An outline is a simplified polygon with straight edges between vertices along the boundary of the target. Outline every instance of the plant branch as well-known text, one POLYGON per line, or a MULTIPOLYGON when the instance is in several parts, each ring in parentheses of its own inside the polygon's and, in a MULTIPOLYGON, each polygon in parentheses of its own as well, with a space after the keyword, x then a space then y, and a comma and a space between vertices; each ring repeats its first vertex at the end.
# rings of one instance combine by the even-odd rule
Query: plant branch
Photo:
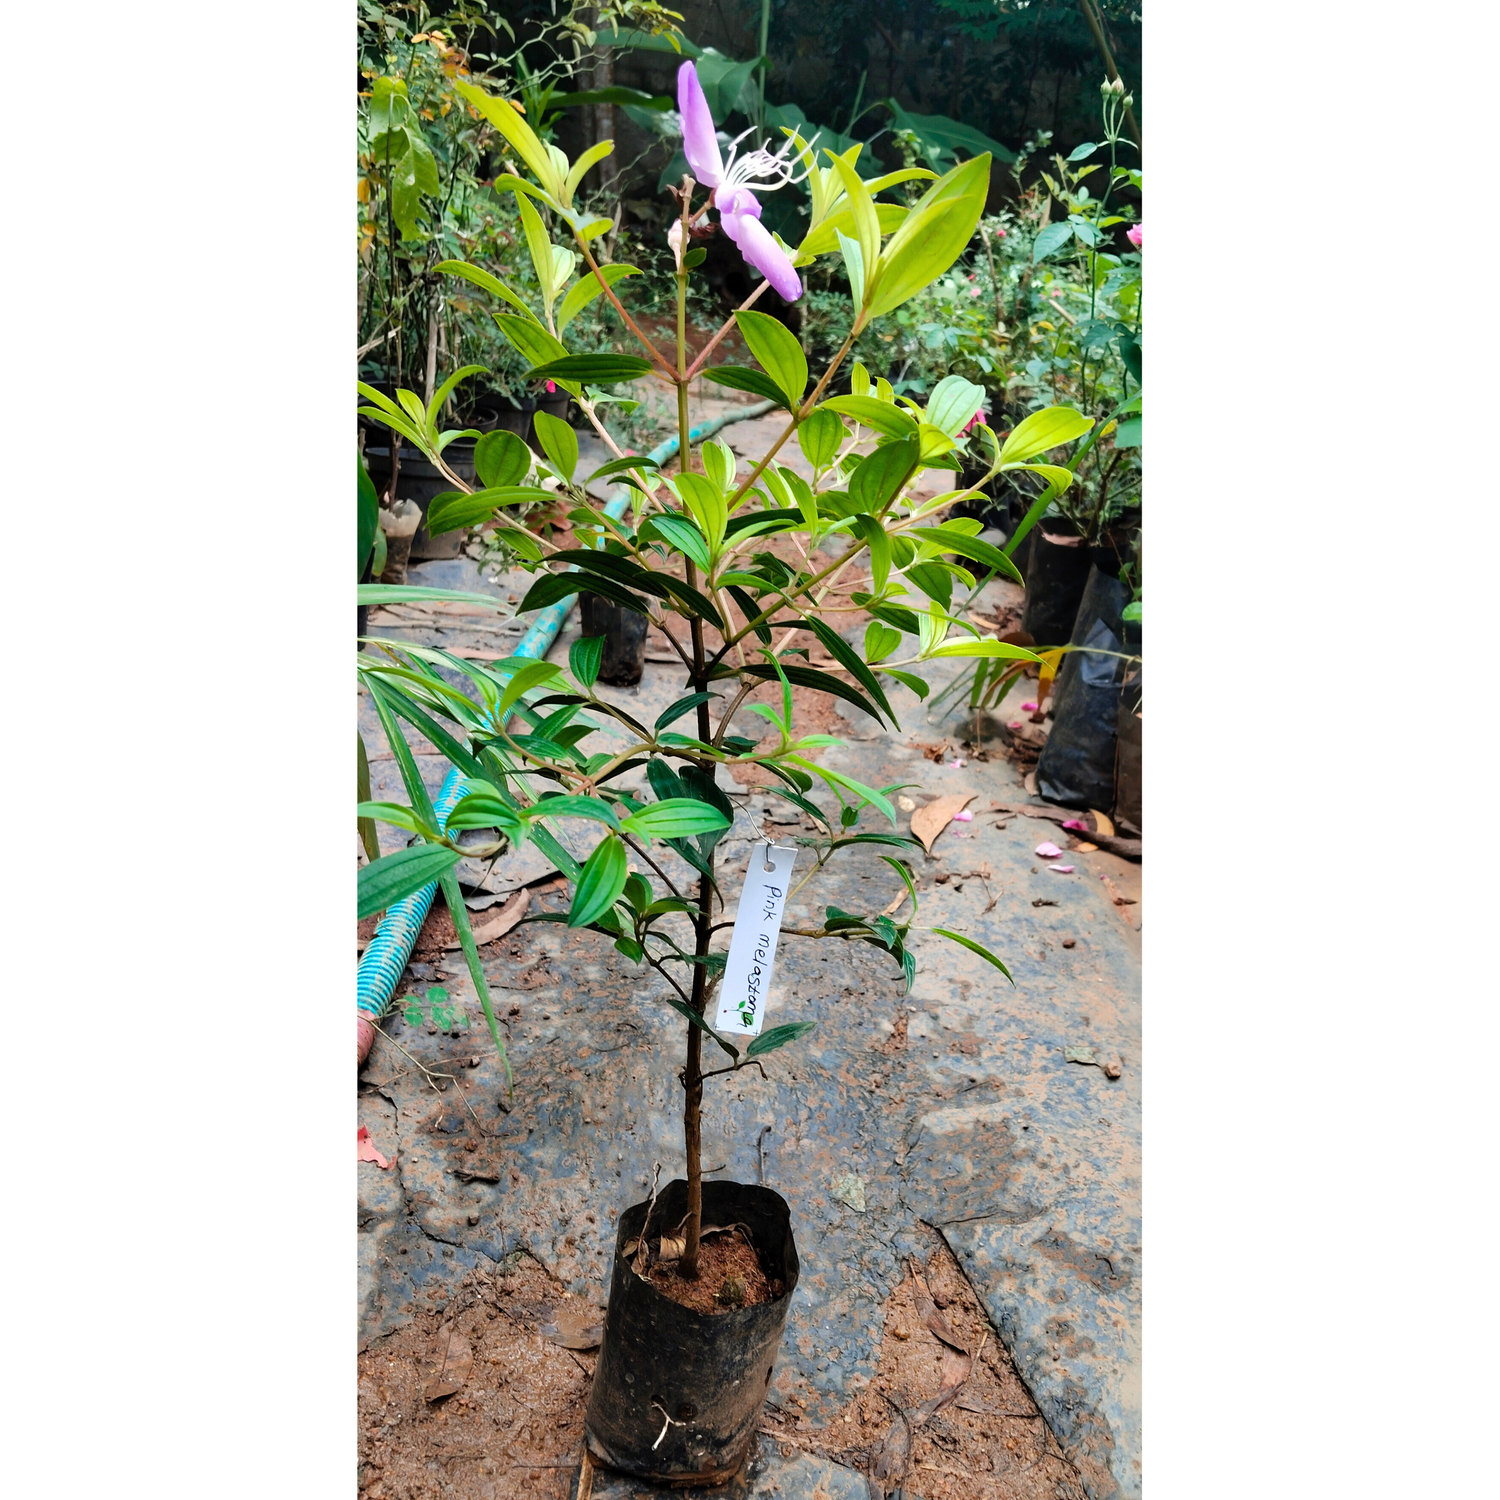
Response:
MULTIPOLYGON (((732 314, 714 335, 710 341, 693 362, 686 372, 687 379, 691 380, 699 374, 713 351, 736 323, 736 318, 732 314)), ((769 286, 769 282, 764 280, 755 289, 737 311, 749 310, 769 286)))

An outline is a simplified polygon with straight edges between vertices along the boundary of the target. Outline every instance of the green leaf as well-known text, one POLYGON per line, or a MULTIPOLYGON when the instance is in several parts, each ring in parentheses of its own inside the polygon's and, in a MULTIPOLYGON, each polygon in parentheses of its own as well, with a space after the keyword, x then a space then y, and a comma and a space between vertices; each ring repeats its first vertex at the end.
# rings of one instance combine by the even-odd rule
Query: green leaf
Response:
POLYGON ((696 692, 680 698, 671 703, 656 720, 655 729, 659 732, 667 728, 688 712, 700 705, 721 697, 720 693, 696 692))
POLYGON ((816 1029, 817 1021, 800 1021, 776 1026, 752 1038, 746 1050, 746 1060, 761 1057, 816 1029))
POLYGON ((877 593, 883 592, 889 579, 892 556, 890 537, 877 518, 860 513, 853 518, 853 530, 867 545, 871 559, 872 583, 877 593))
POLYGON ((487 489, 519 486, 531 468, 532 454, 520 437, 512 432, 499 430, 483 434, 475 444, 474 457, 475 468, 482 485, 487 489))
POLYGON ((731 820, 716 808, 692 798, 674 797, 651 804, 622 820, 622 829, 649 839, 677 838, 713 832, 730 827, 731 820))
POLYGON ((773 379, 763 371, 744 367, 726 365, 707 368, 702 371, 702 377, 711 382, 729 388, 748 392, 773 401, 785 409, 791 410, 787 397, 773 379))
POLYGON ((660 468, 659 462, 646 455, 630 455, 623 457, 609 460, 597 468, 590 477, 589 483, 629 472, 638 469, 645 472, 660 468))
POLYGON ((785 396, 790 406, 794 408, 801 402, 808 383, 808 368, 806 356, 795 336, 779 321, 769 315, 751 310, 740 310, 734 315, 746 344, 755 358, 785 396))
POLYGON ((797 756, 790 756, 790 760, 823 779, 854 793, 886 816, 893 827, 897 825, 894 808, 886 796, 881 792, 826 766, 809 762, 797 756))
POLYGON ((650 361, 641 357, 618 354, 577 354, 556 357, 529 370, 528 380, 552 379, 560 383, 588 381, 597 384, 609 384, 633 380, 649 374, 653 367, 650 361))
MULTIPOLYGON (((601 294, 604 289, 598 277, 591 270, 569 289, 557 313, 556 322, 559 333, 591 302, 601 294)), ((599 268, 605 284, 612 287, 619 281, 631 275, 641 274, 637 267, 621 264, 611 264, 599 268)))
POLYGON ((517 195, 517 204, 525 237, 543 300, 549 315, 554 301, 554 261, 551 244, 539 215, 527 196, 517 195))
POLYGON ((882 668, 884 672, 897 680, 914 692, 919 698, 925 700, 930 689, 928 684, 924 680, 912 673, 894 668, 882 668))
POLYGON ((1120 422, 1114 435, 1114 445, 1116 449, 1140 447, 1142 440, 1142 417, 1136 417, 1120 422))
POLYGON ((899 438, 916 434, 918 425, 916 419, 904 409, 870 396, 851 395, 831 398, 819 404, 819 410, 828 409, 850 417, 859 423, 885 435, 899 438))
POLYGON ((852 303, 857 311, 862 310, 865 304, 867 279, 865 258, 859 240, 839 230, 837 234, 837 240, 850 286, 852 303))
MULTIPOLYGON (((568 356, 565 347, 534 319, 528 320, 512 314, 496 314, 493 318, 507 340, 532 366, 542 366, 568 356)), ((576 399, 581 396, 582 388, 578 381, 559 378, 558 383, 576 399)))
POLYGON ((980 956, 1000 971, 1014 986, 1014 981, 1007 967, 985 947, 970 939, 950 930, 941 928, 931 928, 935 934, 943 936, 980 956))
POLYGON ((439 845, 423 843, 388 855, 359 869, 357 877, 358 897, 358 915, 360 919, 388 909, 397 902, 425 887, 458 862, 461 856, 455 851, 439 845))
POLYGON ((613 830, 620 826, 618 816, 609 804, 598 798, 567 794, 544 797, 531 808, 524 811, 528 820, 539 817, 557 818, 562 817, 583 818, 604 823, 613 830))
POLYGON ((915 472, 920 462, 920 437, 914 434, 876 448, 850 476, 849 495, 857 510, 877 516, 895 497, 915 472))
POLYGON ((900 633, 877 620, 870 622, 867 626, 865 636, 865 656, 868 663, 875 664, 889 656, 899 645, 901 641, 900 633))
POLYGON ((497 509, 504 505, 547 502, 552 498, 548 492, 539 488, 510 486, 502 489, 489 489, 467 493, 451 490, 435 497, 428 505, 426 523, 429 535, 434 536, 482 523, 492 517, 497 509))
POLYGON ((1037 235, 1033 248, 1032 263, 1038 264, 1064 246, 1073 237, 1074 226, 1065 220, 1058 223, 1050 224, 1037 235))
POLYGON ((957 438, 965 426, 981 409, 985 399, 985 389, 957 375, 948 375, 934 387, 926 406, 926 420, 952 438, 957 438))
POLYGON ((1041 454, 1085 435, 1095 426, 1093 420, 1072 407, 1059 405, 1034 412, 1017 425, 1001 448, 999 459, 1002 464, 1028 462, 1041 454))
POLYGON ((604 640, 603 636, 581 637, 572 643, 569 649, 569 667, 574 678, 586 687, 591 687, 597 679, 602 659, 604 640))
POLYGON ((579 455, 577 435, 567 422, 542 411, 537 411, 533 417, 538 441, 550 462, 566 482, 571 483, 579 455))
POLYGON ((908 534, 940 545, 943 551, 956 553, 982 565, 1017 583, 1025 582, 1013 563, 1000 549, 948 526, 917 528, 908 534))
MULTIPOLYGON (((814 668, 781 663, 781 669, 790 683, 824 692, 850 703, 880 723, 880 713, 865 696, 835 676, 814 668)), ((742 668, 723 670, 727 676, 736 671, 760 677, 769 681, 780 680, 774 666, 762 663, 748 663, 742 668)))
MULTIPOLYGON (((839 247, 841 240, 850 237, 855 228, 853 209, 845 206, 822 221, 806 235, 795 251, 794 264, 801 264, 812 258, 827 254, 839 247)), ((879 231, 882 236, 893 233, 906 218, 908 211, 905 205, 875 203, 879 231)), ((874 181, 865 185, 872 192, 879 191, 874 181)), ((936 174, 922 172, 922 177, 931 178, 936 174)), ((861 299, 855 297, 854 302, 857 308, 861 299)), ((859 242, 856 237, 851 242, 858 247, 859 242)))
POLYGON ((934 648, 927 656, 934 658, 953 657, 964 658, 1001 658, 1037 662, 1041 659, 1034 653, 1020 646, 995 640, 966 639, 949 641, 934 648))
POLYGON ((738 1050, 721 1036, 687 1005, 669 994, 661 997, 665 1002, 686 1019, 695 1027, 708 1035, 737 1063, 740 1055, 738 1050))
POLYGON ((461 79, 454 79, 453 87, 504 135, 541 184, 555 198, 561 201, 563 194, 563 180, 546 149, 523 118, 508 101, 496 98, 461 79))
POLYGON ((462 261, 446 260, 437 264, 433 269, 437 272, 445 272, 465 279, 507 302, 526 318, 540 326, 535 314, 519 295, 487 271, 462 261))
POLYGON ((677 475, 677 487, 683 502, 708 541, 711 558, 723 544, 728 521, 727 504, 723 491, 708 475, 690 472, 677 475))
POLYGON ((972 238, 985 202, 989 184, 991 157, 987 152, 961 164, 931 185, 887 244, 879 262, 878 281, 868 308, 872 318, 886 315, 926 287, 957 260, 972 238))
MULTIPOLYGON (((874 202, 869 189, 851 163, 824 148, 832 166, 841 179, 849 201, 857 240, 867 279, 872 278, 880 256, 881 232, 874 202)), ((856 307, 864 306, 864 297, 856 299, 856 307)))
POLYGON ((623 891, 628 872, 626 850, 622 841, 612 834, 601 840, 584 864, 578 877, 566 924, 572 928, 588 926, 609 911, 623 891))
POLYGON ((551 679, 560 675, 559 669, 552 663, 537 661, 520 668, 512 676, 499 700, 494 715, 496 722, 502 722, 509 711, 524 693, 551 679))
MULTIPOLYGON (((705 474, 721 495, 727 495, 733 483, 737 470, 736 458, 729 446, 716 438, 702 443, 700 454, 705 474)), ((727 527, 727 513, 725 523, 727 527)))
POLYGON ((899 727, 896 715, 876 677, 842 637, 823 621, 811 616, 806 623, 833 657, 864 686, 889 719, 893 727, 899 727))
POLYGON ((798 441, 806 458, 815 470, 826 468, 831 464, 846 435, 846 430, 836 413, 820 408, 812 413, 797 429, 798 441))
POLYGON ((707 541, 697 526, 689 517, 680 515, 655 515, 641 529, 641 539, 649 539, 648 530, 653 531, 671 546, 694 562, 705 573, 710 569, 710 562, 707 541))

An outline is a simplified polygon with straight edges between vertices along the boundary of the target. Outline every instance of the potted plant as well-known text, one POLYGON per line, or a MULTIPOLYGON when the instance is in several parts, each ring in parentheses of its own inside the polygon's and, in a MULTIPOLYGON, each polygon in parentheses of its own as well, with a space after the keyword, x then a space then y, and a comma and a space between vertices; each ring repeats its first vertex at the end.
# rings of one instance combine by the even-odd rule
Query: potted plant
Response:
MULTIPOLYGON (((603 640, 576 640, 566 665, 515 658, 480 665, 386 641, 359 666, 405 780, 409 804, 363 803, 358 812, 419 834, 410 881, 420 884, 441 861, 532 842, 572 887, 567 913, 533 915, 594 933, 650 974, 683 1024, 683 1176, 620 1214, 603 1344, 587 1413, 587 1443, 600 1462, 656 1482, 718 1482, 736 1472, 752 1443, 799 1268, 787 1201, 764 1186, 702 1181, 701 1136, 706 1083, 767 1062, 814 1023, 765 1024, 777 941, 866 942, 912 981, 915 890, 900 857, 919 848, 897 829, 890 788, 867 787, 816 759, 833 738, 794 730, 792 689, 826 693, 893 725, 892 683, 927 695, 927 670, 956 658, 992 664, 1035 661, 1031 652, 986 636, 950 611, 953 587, 1016 571, 970 518, 944 519, 972 488, 914 500, 917 477, 972 448, 985 456, 985 476, 1031 470, 1065 491, 1072 475, 1035 457, 1090 431, 1091 421, 1068 407, 1034 413, 1001 444, 982 421, 966 438, 975 388, 943 383, 922 407, 855 370, 849 395, 826 396, 859 331, 944 273, 968 244, 989 186, 989 157, 972 158, 940 177, 919 168, 904 175, 930 184, 911 207, 874 204, 891 177, 864 183, 852 166, 860 148, 822 157, 793 129, 779 154, 754 149, 723 162, 692 64, 683 64, 678 83, 689 165, 672 230, 679 335, 674 349, 658 349, 624 312, 590 245, 607 225, 576 210, 573 190, 593 151, 575 163, 543 147, 511 104, 460 83, 464 96, 503 132, 528 172, 513 182, 541 264, 577 258, 640 342, 641 355, 570 353, 551 304, 540 317, 493 276, 498 325, 542 378, 563 387, 617 456, 601 470, 629 488, 629 501, 600 505, 576 482, 577 438, 565 424, 538 420, 539 454, 509 451, 503 472, 480 450, 480 488, 460 484, 428 513, 431 527, 495 524, 538 576, 518 608, 533 611, 588 589, 657 627, 681 660, 683 694, 649 726, 596 692, 603 640), (710 379, 776 401, 788 422, 766 456, 743 473, 728 446, 711 441, 693 465, 687 390, 708 356, 689 363, 682 332, 687 290, 711 208, 746 260, 789 302, 801 293, 798 267, 841 253, 853 288, 853 332, 815 383, 793 334, 747 304, 731 317, 757 365, 703 370, 710 379), (907 918, 829 909, 817 924, 780 928, 789 900, 841 849, 874 846, 914 898, 907 918), (651 460, 619 452, 589 385, 647 380, 676 390, 682 471, 668 478, 651 460), (731 766, 757 766, 819 830, 788 849, 755 840, 742 890, 722 857, 735 812, 719 778, 731 766), (783 185, 801 172, 813 205, 808 233, 790 250, 759 226, 759 194, 783 185), (403 722, 439 748, 467 779, 455 809, 440 821, 403 735, 403 722), (576 539, 554 545, 509 520, 513 507, 565 495, 576 539), (775 458, 793 440, 814 468, 811 482, 775 458), (852 607, 870 618, 857 647, 837 629, 852 607), (814 643, 839 663, 838 672, 807 664, 814 643), (645 788, 621 785, 629 769, 644 771, 645 788), (575 858, 562 832, 592 846, 575 858)), ((364 388, 368 411, 441 466, 443 434, 433 409, 364 388)), ((499 1046, 484 970, 459 924, 471 976, 499 1046)), ((963 934, 926 928, 980 955, 1009 978, 1002 961, 963 934)), ((384 870, 382 892, 396 900, 404 872, 384 870)))

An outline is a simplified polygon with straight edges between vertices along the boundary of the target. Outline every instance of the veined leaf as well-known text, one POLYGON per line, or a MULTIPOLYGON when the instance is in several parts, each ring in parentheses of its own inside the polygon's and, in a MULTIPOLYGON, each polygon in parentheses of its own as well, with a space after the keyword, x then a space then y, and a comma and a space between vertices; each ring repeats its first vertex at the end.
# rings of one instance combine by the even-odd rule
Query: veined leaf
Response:
POLYGON ((819 410, 828 409, 852 418, 857 422, 883 434, 897 438, 917 434, 917 420, 905 409, 869 396, 851 395, 831 398, 820 403, 819 410))
POLYGON ((950 930, 936 927, 931 929, 935 934, 943 936, 976 954, 998 969, 1014 986, 1014 981, 1007 967, 986 948, 971 939, 950 930))
POLYGON ((579 454, 577 435, 567 422, 542 411, 537 411, 533 418, 538 441, 550 462, 566 482, 571 483, 577 465, 579 454))
POLYGON ((750 351, 794 408, 801 402, 808 383, 808 368, 806 356, 795 336, 779 321, 769 315, 752 310, 742 310, 735 313, 737 325, 750 351))
POLYGON ((621 821, 622 829, 649 839, 680 838, 729 828, 731 820, 716 808, 692 798, 672 797, 646 806, 621 821))
POLYGON ((530 808, 523 811, 522 816, 529 820, 540 817, 569 817, 584 818, 604 823, 613 830, 620 826, 619 818, 609 804, 598 798, 576 795, 560 795, 542 798, 530 808))
POLYGON ((1033 413, 1016 426, 1002 447, 999 457, 1001 463, 1024 463, 1051 449, 1072 441, 1088 433, 1094 425, 1093 420, 1070 406, 1053 406, 1033 413))
MULTIPOLYGON (((591 271, 569 289, 557 313, 556 322, 559 333, 592 301, 602 293, 604 287, 596 275, 591 271)), ((612 287, 619 281, 631 275, 641 274, 637 267, 621 264, 612 264, 599 267, 605 285, 612 287)))
POLYGON ((962 430, 975 415, 981 411, 985 398, 984 388, 956 375, 949 375, 939 382, 929 397, 926 408, 926 420, 952 438, 957 438, 962 430))
POLYGON ((634 380, 651 373, 653 367, 650 361, 641 357, 612 353, 608 354, 565 354, 539 364, 528 372, 528 379, 535 380, 551 379, 559 383, 588 381, 597 384, 609 384, 634 380))
POLYGON ((869 310, 872 319, 889 313, 934 281, 956 261, 974 234, 988 192, 991 158, 987 152, 963 162, 932 184, 885 246, 869 310))
POLYGON ((798 1021, 773 1027, 751 1039, 745 1053, 747 1059, 761 1057, 816 1029, 817 1021, 798 1021))
POLYGON ((836 413, 820 408, 810 414, 797 428, 797 438, 804 454, 815 470, 826 468, 831 464, 847 433, 836 413))
POLYGON ((948 657, 971 658, 987 657, 1031 661, 1041 660, 1036 654, 1020 646, 996 640, 980 639, 952 640, 937 646, 926 655, 933 658, 948 657))
POLYGON ((571 644, 569 651, 569 668, 576 680, 590 688, 597 679, 601 664, 604 641, 603 636, 582 636, 571 644))
POLYGON ((578 876, 566 924, 572 928, 588 926, 609 911, 623 891, 628 872, 626 849, 622 841, 610 833, 597 845, 584 864, 578 876))
POLYGON ((526 122, 507 100, 495 98, 462 79, 454 79, 454 87, 481 115, 492 123, 509 142, 546 190, 562 204, 564 191, 563 181, 550 155, 526 122))
POLYGON ((474 459, 476 471, 484 487, 488 489, 518 486, 530 470, 533 461, 531 451, 517 434, 502 429, 483 434, 475 445, 474 459))
POLYGON ((421 844, 390 854, 358 870, 358 915, 360 919, 384 910, 425 887, 458 862, 461 857, 456 851, 434 844, 421 844))
POLYGON ((520 296, 497 278, 482 268, 458 260, 445 260, 435 266, 434 271, 448 273, 465 279, 507 302, 526 318, 541 326, 535 314, 520 296))
POLYGON ((701 371, 704 379, 728 388, 745 391, 772 401, 785 409, 790 409, 787 397, 774 380, 762 370, 735 366, 716 366, 701 371))

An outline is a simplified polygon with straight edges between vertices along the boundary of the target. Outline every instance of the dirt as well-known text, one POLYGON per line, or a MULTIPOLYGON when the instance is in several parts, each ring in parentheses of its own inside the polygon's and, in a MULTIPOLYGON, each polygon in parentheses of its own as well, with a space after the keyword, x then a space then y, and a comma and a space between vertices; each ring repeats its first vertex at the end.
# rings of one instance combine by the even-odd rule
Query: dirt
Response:
POLYGON ((937 1394, 942 1382, 945 1345, 926 1325, 916 1307, 915 1283, 909 1274, 883 1306, 884 1331, 877 1377, 853 1403, 823 1429, 809 1429, 793 1408, 769 1408, 762 1430, 779 1438, 786 1457, 798 1449, 819 1454, 860 1470, 891 1494, 905 1481, 903 1493, 929 1500, 1084 1500, 1085 1491, 1003 1348, 952 1252, 936 1231, 927 1230, 932 1249, 921 1272, 950 1331, 978 1358, 952 1402, 918 1425, 920 1405, 937 1394))
POLYGON ((596 1354, 561 1347, 543 1336, 539 1329, 562 1324, 569 1310, 597 1320, 601 1312, 570 1296, 533 1260, 518 1254, 499 1267, 487 1266, 470 1273, 438 1308, 418 1314, 411 1324, 374 1343, 358 1357, 359 1486, 368 1500, 423 1500, 456 1494, 463 1500, 507 1500, 514 1496, 560 1500, 567 1495, 581 1452, 584 1415, 596 1354), (429 1402, 424 1395, 454 1337, 466 1341, 474 1356, 467 1378, 455 1395, 429 1402))
MULTIPOLYGON (((397 1332, 375 1341, 358 1358, 359 1487, 366 1500, 566 1500, 576 1475, 596 1351, 565 1348, 546 1335, 578 1341, 569 1331, 598 1324, 603 1309, 568 1293, 532 1258, 519 1252, 498 1266, 485 1263, 397 1332), (450 1396, 426 1399, 441 1372, 460 1387, 450 1396), (473 1363, 458 1362, 456 1383, 453 1351, 467 1346, 473 1363)), ((955 1258, 936 1231, 927 1231, 931 1248, 921 1272, 949 1330, 977 1358, 952 1402, 919 1424, 919 1408, 940 1390, 946 1348, 923 1321, 910 1274, 884 1304, 881 1358, 875 1380, 826 1427, 810 1427, 793 1404, 766 1407, 761 1426, 788 1458, 801 1449, 871 1474, 889 1495, 902 1483, 912 1500, 1084 1500, 1084 1491, 1002 1347, 955 1258)), ((724 1265, 709 1253, 700 1285, 707 1289, 724 1265)), ((737 1236, 704 1242, 709 1246, 749 1250, 737 1236)))
POLYGON ((658 1291, 671 1300, 699 1312, 718 1313, 772 1301, 785 1293, 782 1281, 768 1278, 753 1247, 737 1231, 701 1240, 698 1278, 690 1281, 679 1275, 675 1264, 659 1264, 651 1268, 649 1278, 658 1291))

